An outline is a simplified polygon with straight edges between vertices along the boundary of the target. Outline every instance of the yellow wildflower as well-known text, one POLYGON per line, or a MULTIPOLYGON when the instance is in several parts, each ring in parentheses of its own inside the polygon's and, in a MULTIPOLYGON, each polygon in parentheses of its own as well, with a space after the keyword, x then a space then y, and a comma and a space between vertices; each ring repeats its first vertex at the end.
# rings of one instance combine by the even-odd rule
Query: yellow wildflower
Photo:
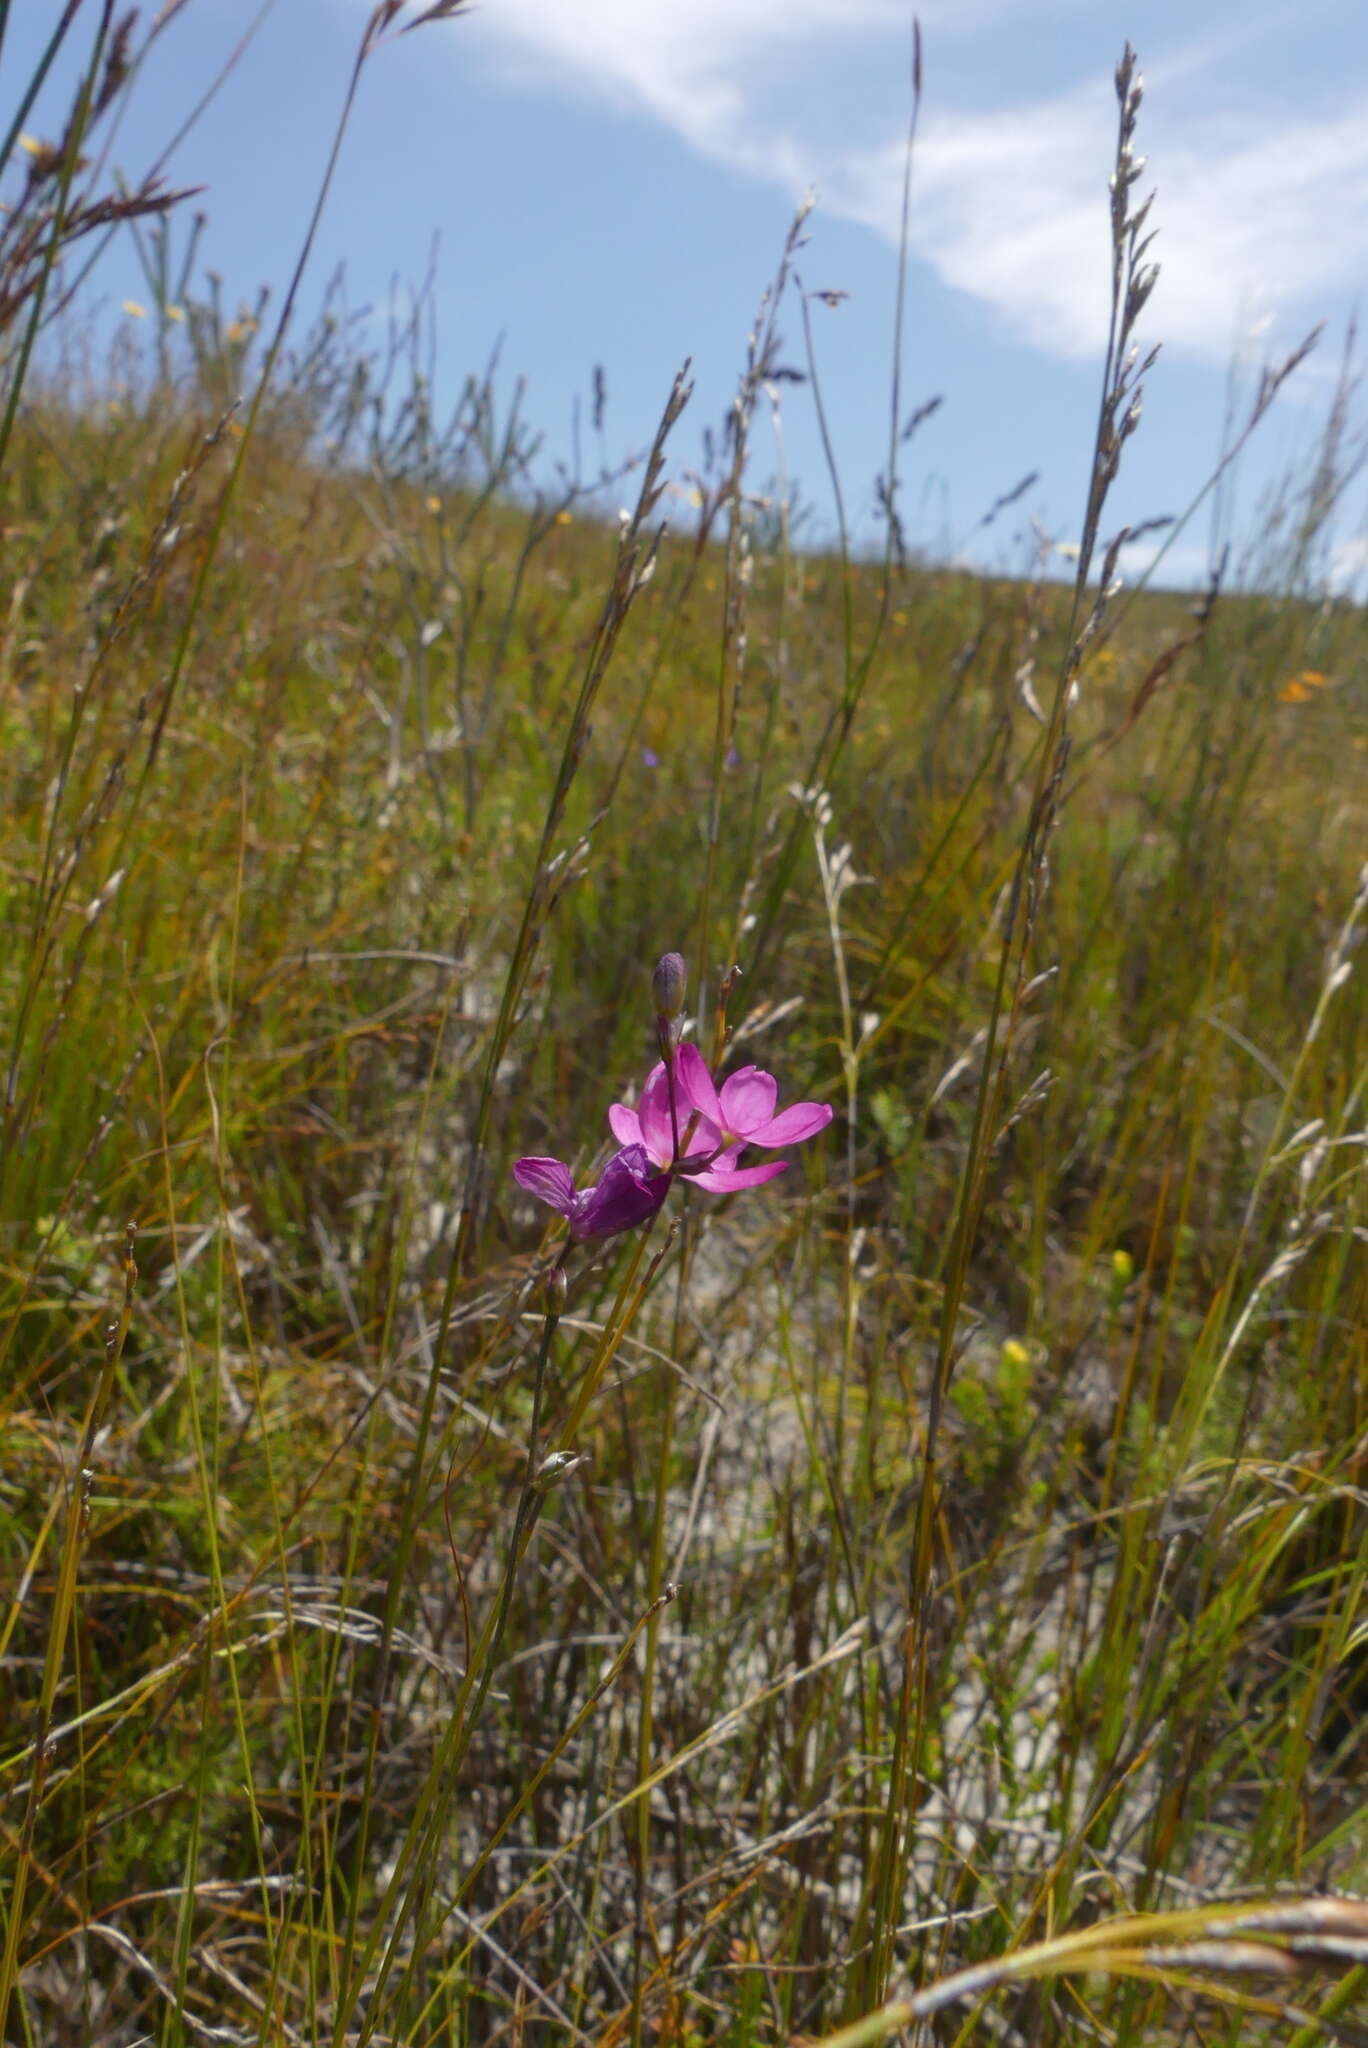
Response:
POLYGON ((1305 669, 1287 682, 1279 693, 1279 701, 1286 703, 1299 703, 1308 701, 1314 692, 1329 685, 1330 679, 1326 673, 1312 669, 1305 669))

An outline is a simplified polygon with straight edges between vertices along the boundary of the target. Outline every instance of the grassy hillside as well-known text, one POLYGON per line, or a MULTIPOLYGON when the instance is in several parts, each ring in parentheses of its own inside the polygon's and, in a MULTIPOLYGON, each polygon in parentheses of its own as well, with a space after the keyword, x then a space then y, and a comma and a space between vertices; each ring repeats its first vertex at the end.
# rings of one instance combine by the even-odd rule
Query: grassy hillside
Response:
MULTIPOLYGON (((1097 557, 1076 588, 794 550, 749 494, 744 433, 766 370, 764 325, 739 387, 737 430, 690 529, 662 534, 681 385, 616 524, 521 472, 519 427, 479 383, 439 434, 417 389, 377 411, 335 331, 278 365, 260 409, 222 409, 243 342, 201 307, 192 349, 128 356, 118 386, 31 374, 0 447, 3 1121, 0 1133, 0 1815, 6 2041, 348 2043, 874 2040, 915 2021, 925 2041, 1246 2040, 1338 2023, 1368 1952, 1359 1915, 1364 1866, 1365 1207, 1368 633, 1358 609, 1310 595, 1103 596, 1107 419, 1093 486, 1097 557), (656 1222, 580 1244, 511 1177, 518 1156, 555 1154, 592 1182, 659 1052, 651 970, 672 949, 688 960, 690 1035, 720 1074, 752 1061, 836 1115, 772 1183, 720 1198, 677 1176, 656 1222)), ((1136 223, 1121 214, 1121 340, 1138 308, 1136 223)), ((1117 349, 1113 425, 1130 396, 1117 349)))

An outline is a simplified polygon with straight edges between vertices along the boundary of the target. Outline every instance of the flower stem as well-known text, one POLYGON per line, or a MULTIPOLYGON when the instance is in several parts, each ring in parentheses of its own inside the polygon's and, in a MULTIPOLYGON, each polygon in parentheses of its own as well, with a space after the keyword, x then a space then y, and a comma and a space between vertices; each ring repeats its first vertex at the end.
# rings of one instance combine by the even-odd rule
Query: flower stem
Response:
POLYGON ((675 1064, 675 1025, 669 1017, 662 1013, 656 1017, 657 1040, 666 1072, 673 1149, 671 1164, 672 1171, 679 1166, 681 1154, 677 1099, 675 1064))

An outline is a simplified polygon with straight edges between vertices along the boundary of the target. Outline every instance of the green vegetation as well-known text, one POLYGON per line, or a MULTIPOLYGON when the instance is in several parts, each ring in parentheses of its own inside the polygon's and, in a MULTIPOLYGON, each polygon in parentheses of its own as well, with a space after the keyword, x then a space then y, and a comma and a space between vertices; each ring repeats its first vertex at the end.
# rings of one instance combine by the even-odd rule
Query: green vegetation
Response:
MULTIPOLYGON (((0 228, 7 409, 0 434, 3 1120, 0 1136, 0 2040, 41 2043, 770 2042, 806 2037, 1145 2042, 1333 2036, 1366 1960, 1364 1831, 1367 1013, 1357 952, 1368 918, 1368 629, 1359 610, 1308 591, 1315 495, 1287 501, 1289 593, 1106 596, 1105 490, 1135 388, 1128 334, 1147 292, 1142 228, 1119 177, 1116 339, 1077 590, 901 563, 798 555, 748 496, 747 435, 778 318, 801 320, 785 270, 763 314, 698 530, 659 537, 678 386, 621 529, 533 486, 523 426, 477 381, 442 425, 420 380, 387 391, 327 319, 294 355, 173 278, 165 200, 146 188, 110 202, 145 237, 153 344, 80 392, 30 349, 84 198, 75 160, 112 62, 98 39, 84 101, 0 228), (736 1052, 838 1112, 776 1183, 724 1202, 678 1189, 656 1227, 571 1251, 565 1302, 548 1282, 564 1233, 510 1178, 522 1152, 603 1163, 608 1108, 654 1059, 650 971, 669 947, 687 956, 705 1050, 725 969, 736 1052), (225 417, 224 393, 264 369, 251 406, 225 417)), ((1135 93, 1121 67, 1122 151, 1135 93)))

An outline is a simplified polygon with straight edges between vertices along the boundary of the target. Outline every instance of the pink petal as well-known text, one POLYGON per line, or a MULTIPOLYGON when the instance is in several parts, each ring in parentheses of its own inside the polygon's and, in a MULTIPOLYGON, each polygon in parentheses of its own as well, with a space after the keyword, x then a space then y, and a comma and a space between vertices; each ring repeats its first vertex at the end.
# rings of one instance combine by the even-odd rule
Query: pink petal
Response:
POLYGON ((719 1098, 726 1130, 740 1137, 773 1119, 777 1097, 777 1082, 772 1075, 756 1066, 751 1065, 738 1070, 723 1083, 719 1098))
POLYGON ((808 1102, 794 1104, 765 1124, 749 1128, 745 1134, 747 1142, 765 1147, 778 1147, 798 1142, 816 1134, 832 1121, 833 1111, 830 1105, 808 1102))
POLYGON ((638 1113, 625 1105, 615 1103, 609 1107, 608 1120, 613 1134, 621 1147, 645 1143, 638 1113))
POLYGON ((668 1165, 673 1157, 673 1131, 670 1117, 668 1083, 664 1063, 660 1062, 652 1069, 643 1090, 640 1106, 641 1139, 655 1165, 668 1165))
POLYGON ((567 1166, 559 1160, 538 1156, 526 1156, 516 1161, 512 1169, 515 1180, 527 1191, 567 1216, 571 1214, 576 1199, 573 1178, 567 1166))
POLYGON ((715 1154, 719 1148, 720 1134, 707 1119, 691 1106, 679 1084, 676 1076, 679 1133, 683 1156, 689 1158, 702 1154, 715 1154))
POLYGON ((691 1109, 698 1112, 720 1131, 724 1128, 723 1114, 716 1090, 706 1064, 698 1050, 690 1041, 679 1046, 676 1053, 676 1078, 681 1092, 691 1109))
POLYGON ((785 1171, 788 1161, 780 1160, 749 1168, 715 1168, 690 1176, 690 1183, 708 1192, 720 1195, 763 1184, 785 1171))

